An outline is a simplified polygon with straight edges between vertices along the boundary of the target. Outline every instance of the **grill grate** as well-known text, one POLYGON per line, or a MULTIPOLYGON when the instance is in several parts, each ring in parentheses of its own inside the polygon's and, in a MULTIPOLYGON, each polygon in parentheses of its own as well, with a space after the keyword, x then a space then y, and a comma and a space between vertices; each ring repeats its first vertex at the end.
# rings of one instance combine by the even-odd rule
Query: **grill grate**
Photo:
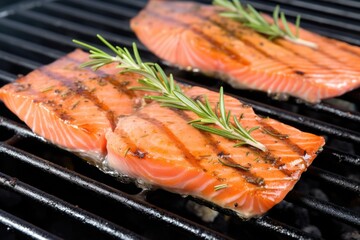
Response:
MULTIPOLYGON (((216 90, 220 84, 225 86, 226 91, 241 100, 253 106, 259 114, 275 118, 304 130, 327 136, 327 145, 290 194, 262 218, 243 221, 228 211, 217 209, 220 213, 213 223, 206 223, 187 210, 186 205, 190 200, 206 206, 214 207, 209 203, 190 198, 185 198, 163 191, 142 191, 131 183, 121 183, 97 170, 71 154, 48 144, 32 132, 0 103, 0 186, 0 235, 12 237, 29 237, 35 239, 78 238, 101 239, 119 238, 123 239, 160 238, 186 239, 191 238, 217 239, 238 238, 252 239, 268 237, 270 233, 272 239, 309 239, 326 238, 351 239, 352 234, 359 234, 360 218, 359 207, 360 199, 359 168, 360 164, 359 101, 360 90, 356 90, 335 99, 327 100, 320 104, 310 105, 291 98, 287 102, 274 100, 262 93, 234 89, 216 80, 193 73, 183 72, 165 65, 165 70, 173 72, 178 80, 216 90)), ((119 0, 99 1, 95 0, 63 1, 43 0, 17 4, 0 11, 0 86, 15 80, 18 74, 25 74, 40 66, 51 62, 74 49, 73 38, 84 40, 99 47, 94 36, 99 33, 115 44, 129 47, 133 41, 137 43, 145 59, 149 61, 160 61, 138 42, 128 26, 128 20, 144 6, 146 1, 141 0, 131 1, 119 0)), ((304 1, 273 0, 269 1, 251 0, 252 5, 265 12, 271 11, 276 4, 280 4, 290 17, 294 17, 298 11, 303 15, 303 26, 325 35, 360 45, 358 37, 360 30, 356 23, 359 19, 360 7, 358 2, 348 0, 334 1, 304 1)))

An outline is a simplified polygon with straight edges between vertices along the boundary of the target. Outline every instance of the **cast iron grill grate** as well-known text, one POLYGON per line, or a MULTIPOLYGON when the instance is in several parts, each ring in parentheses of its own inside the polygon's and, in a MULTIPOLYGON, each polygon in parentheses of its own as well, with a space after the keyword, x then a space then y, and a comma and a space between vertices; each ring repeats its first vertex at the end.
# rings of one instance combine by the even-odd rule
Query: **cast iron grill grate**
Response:
MULTIPOLYGON (((174 72, 178 80, 215 89, 224 84, 226 91, 253 106, 257 113, 275 118, 306 131, 327 136, 327 145, 290 194, 264 217, 248 221, 242 221, 231 213, 218 209, 220 214, 213 223, 208 223, 195 216, 187 207, 190 200, 212 208, 211 204, 159 190, 143 191, 131 183, 124 184, 106 175, 69 153, 46 143, 32 132, 0 103, 0 207, 0 234, 8 239, 30 237, 36 239, 110 239, 114 238, 135 239, 183 239, 196 238, 217 239, 236 238, 249 239, 271 237, 271 239, 314 239, 319 238, 354 239, 359 236, 360 214, 359 154, 360 136, 358 129, 360 118, 359 110, 360 90, 355 90, 339 98, 327 100, 320 104, 310 105, 292 98, 285 102, 272 99, 263 93, 235 89, 216 80, 193 73, 187 73, 166 66, 167 71, 174 72)), ((139 43, 129 28, 128 20, 147 3, 141 0, 131 1, 119 0, 99 1, 95 0, 61 1, 38 1, 24 1, 0 11, 0 86, 15 80, 18 74, 25 74, 40 66, 51 62, 74 49, 72 38, 80 39, 96 45, 95 34, 99 33, 115 44, 129 47, 133 41, 137 43, 145 59, 151 61, 160 61, 139 43)), ((359 19, 360 6, 357 2, 348 0, 336 1, 292 1, 278 0, 268 1, 252 0, 253 6, 268 13, 278 2, 292 18, 299 12, 303 15, 303 26, 325 35, 360 45, 358 37, 360 30, 356 23, 359 19)))

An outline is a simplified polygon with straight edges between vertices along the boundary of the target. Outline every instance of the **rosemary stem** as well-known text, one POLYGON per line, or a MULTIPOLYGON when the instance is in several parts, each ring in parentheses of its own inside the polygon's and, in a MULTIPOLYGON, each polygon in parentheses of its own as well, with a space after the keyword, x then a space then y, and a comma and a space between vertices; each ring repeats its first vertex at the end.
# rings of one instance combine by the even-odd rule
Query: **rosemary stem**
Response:
POLYGON ((282 37, 288 41, 292 42, 296 44, 305 46, 315 49, 319 48, 318 47, 318 45, 316 43, 309 41, 299 38, 291 38, 287 36, 282 37))
POLYGON ((254 147, 261 150, 261 151, 266 152, 267 148, 262 144, 260 142, 248 140, 249 139, 245 139, 245 141, 244 141, 246 144, 254 147))

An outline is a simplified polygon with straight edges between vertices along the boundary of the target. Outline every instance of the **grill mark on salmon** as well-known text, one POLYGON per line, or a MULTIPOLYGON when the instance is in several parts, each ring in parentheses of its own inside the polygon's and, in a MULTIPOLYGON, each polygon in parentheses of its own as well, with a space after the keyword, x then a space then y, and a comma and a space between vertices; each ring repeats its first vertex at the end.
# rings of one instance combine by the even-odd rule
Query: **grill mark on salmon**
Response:
MULTIPOLYGON (((279 170, 288 176, 292 176, 292 172, 287 169, 283 168, 284 164, 281 160, 281 157, 277 158, 276 156, 272 155, 270 151, 266 151, 264 152, 258 149, 246 145, 243 147, 247 147, 249 151, 261 157, 262 160, 270 165, 275 166, 279 170)), ((212 136, 212 135, 206 132, 200 132, 208 141, 214 152, 218 155, 227 155, 225 154, 219 154, 227 151, 220 147, 216 140, 212 136)), ((260 177, 259 178, 256 174, 252 174, 251 171, 247 172, 238 168, 234 168, 239 172, 244 175, 245 179, 251 179, 255 181, 250 182, 257 185, 262 182, 259 181, 260 177)), ((304 155, 305 150, 303 150, 295 144, 290 141, 286 143, 300 155, 304 155)), ((263 128, 267 128, 268 130, 273 132, 274 134, 281 135, 281 133, 277 131, 269 125, 259 120, 259 123, 263 128)), ((184 111, 172 110, 181 117, 188 122, 192 120, 184 111)), ((226 157, 227 161, 233 164, 238 164, 230 157, 226 157)), ((248 106, 244 104, 241 105, 247 108, 248 106)))
MULTIPOLYGON (((333 73, 334 71, 338 67, 333 67, 332 65, 328 66, 323 64, 321 64, 321 62, 316 61, 311 58, 312 54, 317 53, 320 53, 327 57, 333 61, 341 65, 342 67, 349 68, 349 66, 347 66, 335 56, 328 53, 329 48, 324 48, 320 47, 316 48, 310 48, 294 44, 289 43, 288 41, 281 38, 277 38, 279 39, 275 39, 271 42, 278 45, 283 48, 284 48, 314 64, 321 67, 332 70, 333 73), (313 52, 311 54, 303 55, 299 55, 296 51, 297 50, 304 50, 313 52)), ((331 39, 329 39, 325 37, 321 37, 317 36, 323 41, 330 44, 340 45, 339 48, 347 52, 345 49, 347 49, 351 52, 354 53, 354 47, 351 47, 351 51, 349 47, 350 46, 345 46, 344 43, 331 39)), ((296 31, 295 26, 291 23, 289 23, 289 27, 290 27, 292 31, 296 31)), ((266 19, 267 19, 271 22, 273 22, 273 20, 266 15, 264 15, 266 19)), ((301 29, 299 29, 300 34, 305 32, 305 30, 301 29)), ((281 20, 279 23, 281 27, 283 26, 281 22, 281 20)))
POLYGON ((201 165, 194 155, 192 155, 188 149, 178 138, 166 125, 156 119, 151 117, 144 113, 138 113, 137 116, 146 121, 152 124, 165 133, 175 144, 183 153, 184 155, 184 159, 189 162, 189 163, 195 167, 203 169, 201 165))
MULTIPOLYGON (((283 142, 287 144, 292 150, 301 156, 304 156, 306 153, 307 152, 296 144, 292 142, 289 138, 278 138, 278 137, 276 138, 283 142)), ((284 134, 278 131, 274 128, 266 123, 262 121, 260 121, 259 124, 261 124, 263 128, 270 132, 271 132, 275 135, 282 136, 280 135, 284 135, 284 134)))
POLYGON ((100 110, 105 112, 111 126, 111 129, 114 130, 116 125, 116 120, 114 114, 114 112, 99 99, 90 91, 87 88, 81 81, 82 80, 75 81, 73 80, 47 70, 46 71, 46 67, 41 67, 43 68, 39 68, 39 71, 49 77, 60 82, 65 86, 73 93, 77 94, 87 99, 96 105, 99 109, 100 110))
MULTIPOLYGON (((213 151, 214 155, 216 155, 218 158, 225 159, 226 163, 237 164, 236 161, 226 154, 226 150, 223 148, 219 146, 218 142, 214 139, 210 133, 205 132, 201 131, 201 135, 207 140, 207 142, 211 147, 213 151)), ((262 180, 261 182, 261 177, 258 176, 250 171, 248 171, 238 168, 232 168, 235 170, 239 173, 240 176, 244 177, 245 180, 252 184, 259 186, 261 186, 265 184, 262 180)), ((187 112, 172 109, 174 113, 175 113, 187 122, 191 121, 192 119, 185 113, 187 112)), ((245 166, 243 167, 247 167, 249 166, 245 166)), ((251 149, 253 148, 248 148, 251 149)))
POLYGON ((123 141, 125 142, 128 147, 128 149, 125 149, 124 153, 123 151, 123 157, 127 157, 128 154, 132 154, 131 155, 141 159, 142 157, 143 159, 146 155, 146 152, 143 150, 132 141, 127 133, 121 129, 119 129, 120 133, 121 136, 123 141))
MULTIPOLYGON (((106 82, 111 84, 120 92, 118 93, 123 93, 127 95, 129 98, 133 98, 137 96, 136 95, 133 90, 129 90, 127 87, 128 83, 127 81, 116 81, 118 80, 114 79, 114 76, 108 74, 100 69, 99 69, 96 71, 93 72, 98 76, 98 79, 93 79, 96 80, 97 80, 100 86, 103 84, 106 84, 106 82)), ((71 57, 67 56, 65 56, 65 58, 79 65, 83 63, 83 62, 71 57)), ((78 68, 80 67, 75 67, 78 68)))
MULTIPOLYGON (((321 68, 324 68, 334 73, 335 73, 334 68, 324 65, 311 59, 310 55, 304 56, 297 53, 294 48, 290 48, 280 43, 286 41, 280 38, 280 41, 278 40, 271 41, 257 33, 249 31, 249 28, 243 27, 241 23, 238 23, 237 29, 232 29, 229 25, 227 21, 221 21, 221 17, 217 16, 204 17, 200 15, 196 15, 200 17, 205 21, 209 21, 214 24, 225 30, 228 34, 232 36, 237 37, 248 44, 248 46, 252 47, 260 52, 272 60, 277 61, 293 69, 296 68, 289 64, 289 61, 284 61, 278 58, 274 58, 270 55, 266 53, 262 47, 247 40, 242 38, 242 35, 251 34, 258 37, 262 38, 262 41, 267 42, 273 43, 278 46, 288 50, 298 57, 315 65, 321 68), (244 33, 239 33, 239 31, 242 32, 244 33)), ((321 53, 329 58, 334 61, 342 65, 345 65, 333 56, 329 55, 323 48, 314 49, 308 48, 312 51, 321 53)), ((295 69, 294 72, 302 76, 306 75, 306 73, 295 69)), ((298 48, 299 46, 294 45, 298 48)))
MULTIPOLYGON (((332 72, 333 72, 333 69, 327 66, 317 62, 309 58, 307 58, 301 55, 294 50, 294 49, 287 46, 281 43, 280 41, 274 40, 273 43, 277 44, 277 45, 286 49, 291 52, 298 57, 310 62, 315 65, 319 67, 324 68, 332 72)), ((297 70, 293 71, 299 75, 303 76, 307 73, 297 70)), ((330 59, 335 60, 334 58, 325 54, 323 54, 329 57, 330 59)))
POLYGON ((133 90, 128 89, 127 86, 129 82, 125 81, 121 82, 115 80, 113 76, 109 75, 105 78, 105 79, 111 84, 116 87, 116 88, 120 93, 124 93, 125 94, 130 98, 135 98, 136 96, 136 95, 133 90))
MULTIPOLYGON (((245 28, 241 26, 240 22, 238 27, 235 32, 234 29, 229 28, 229 26, 225 23, 227 22, 222 22, 218 20, 216 20, 216 17, 212 16, 206 17, 202 16, 200 11, 200 15, 196 15, 205 21, 209 21, 209 23, 211 23, 217 26, 223 30, 229 35, 235 38, 239 39, 245 43, 250 47, 272 60, 278 62, 291 69, 294 69, 294 73, 296 70, 294 67, 290 65, 288 61, 284 61, 278 58, 275 58, 266 52, 262 46, 263 45, 258 45, 242 37, 250 32, 245 28)), ((268 42, 269 40, 256 33, 253 33, 253 35, 257 35, 261 38, 263 42, 268 42)), ((306 74, 301 74, 304 75, 306 74)))
MULTIPOLYGON (((305 156, 306 154, 306 150, 300 147, 295 143, 288 138, 279 138, 278 137, 279 141, 281 141, 291 148, 294 152, 296 152, 299 156, 305 156)), ((282 136, 280 135, 284 135, 271 126, 262 121, 258 122, 262 125, 262 128, 266 129, 266 130, 271 132, 275 135, 282 136)), ((279 158, 275 163, 276 166, 285 173, 288 171, 280 167, 283 165, 279 158)), ((301 157, 300 159, 302 160, 306 167, 308 165, 306 161, 301 157)))
MULTIPOLYGON (((23 86, 23 84, 16 84, 17 88, 19 88, 19 90, 15 90, 15 92, 19 92, 26 91, 30 93, 30 94, 34 96, 33 101, 35 103, 41 103, 49 107, 51 107, 52 111, 61 119, 65 121, 73 121, 74 119, 75 118, 71 117, 63 107, 62 104, 59 104, 52 100, 50 100, 46 97, 44 92, 38 91, 34 90, 36 89, 31 88, 31 84, 27 84, 26 90, 23 86)), ((38 71, 41 72, 40 68, 38 71)))
POLYGON ((213 47, 218 49, 222 51, 231 58, 235 60, 236 61, 238 61, 244 65, 248 65, 251 64, 247 60, 243 58, 236 52, 229 48, 225 46, 220 42, 216 41, 215 39, 201 31, 188 24, 178 21, 170 17, 160 15, 151 11, 147 12, 152 15, 152 16, 160 19, 164 21, 169 21, 180 25, 184 27, 186 27, 190 29, 196 34, 200 36, 205 40, 209 42, 213 47))
MULTIPOLYGON (((341 48, 342 50, 347 52, 348 53, 352 54, 353 56, 358 57, 360 58, 360 54, 348 48, 347 48, 340 46, 340 50, 341 48)), ((334 59, 336 59, 335 57, 334 59)))
POLYGON ((252 152, 256 154, 261 157, 261 158, 265 163, 275 167, 280 171, 286 175, 286 176, 291 177, 293 173, 294 172, 284 168, 283 167, 285 164, 281 161, 281 157, 277 157, 273 155, 272 154, 270 151, 263 152, 257 149, 253 148, 251 148, 252 152))
MULTIPOLYGON (((319 62, 312 59, 311 56, 312 55, 305 55, 305 56, 300 54, 292 47, 290 47, 285 44, 284 45, 284 40, 274 40, 273 42, 279 46, 280 46, 290 51, 295 55, 321 68, 327 69, 327 70, 332 72, 333 73, 338 73, 335 68, 319 63, 319 62)), ((344 65, 344 63, 340 61, 335 57, 329 54, 325 51, 322 49, 311 49, 311 51, 317 52, 329 58, 330 60, 335 62, 341 66, 346 69, 348 67, 344 65)), ((305 75, 302 71, 302 73, 298 75, 305 75)))
POLYGON ((340 48, 341 50, 346 51, 346 52, 351 54, 356 57, 359 57, 360 59, 360 49, 356 49, 356 50, 353 48, 349 47, 349 46, 344 44, 344 43, 336 41, 336 40, 331 39, 323 38, 324 41, 330 44, 334 44, 340 48))
MULTIPOLYGON (((294 73, 300 76, 308 77, 306 72, 297 70, 297 67, 291 65, 290 63, 291 61, 282 60, 281 58, 275 58, 266 52, 262 44, 258 45, 242 37, 250 34, 249 28, 238 27, 236 30, 231 28, 226 21, 221 21, 220 17, 216 16, 212 16, 209 18, 203 17, 202 16, 203 20, 208 20, 215 25, 218 26, 224 30, 230 35, 239 39, 247 44, 247 46, 251 47, 256 50, 260 52, 265 56, 271 60, 276 61, 293 70, 294 73)), ((320 68, 326 69, 333 73, 337 73, 335 69, 331 67, 325 65, 311 59, 310 55, 304 56, 297 53, 294 48, 287 47, 287 46, 281 43, 287 41, 282 39, 276 40, 271 41, 267 39, 259 34, 253 32, 253 36, 257 36, 261 38, 264 43, 267 42, 274 44, 289 51, 297 57, 305 61, 307 61, 316 66, 320 68)), ((322 48, 318 49, 312 49, 308 48, 312 51, 318 52, 328 57, 332 60, 343 66, 345 65, 334 57, 328 54, 322 48)), ((237 24, 241 27, 241 22, 237 24)), ((200 17, 202 15, 196 15, 200 17)))
MULTIPOLYGON (((248 40, 240 38, 241 40, 249 46, 262 53, 263 55, 272 60, 278 62, 291 69, 293 69, 293 72, 297 71, 294 67, 289 64, 287 64, 289 63, 278 58, 276 58, 267 53, 262 47, 255 44, 248 40)), ((306 75, 306 73, 305 73, 301 75, 306 75)))

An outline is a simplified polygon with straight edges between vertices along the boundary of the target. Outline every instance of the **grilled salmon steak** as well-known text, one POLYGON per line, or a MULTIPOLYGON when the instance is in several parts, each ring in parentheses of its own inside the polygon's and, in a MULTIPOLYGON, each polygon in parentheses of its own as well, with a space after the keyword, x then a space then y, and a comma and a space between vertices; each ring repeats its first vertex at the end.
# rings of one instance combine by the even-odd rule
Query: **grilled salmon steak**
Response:
MULTIPOLYGON (((148 5, 135 17, 131 21, 131 27, 143 44, 159 57, 171 64, 187 69, 199 70, 205 74, 219 77, 236 88, 246 88, 264 91, 270 94, 285 96, 290 95, 314 103, 318 102, 322 99, 329 98, 341 95, 360 86, 360 48, 301 29, 299 31, 300 38, 315 43, 318 48, 313 48, 293 43, 281 38, 270 40, 265 36, 256 32, 243 24, 230 18, 219 16, 223 9, 218 7, 189 2, 165 1, 150 1, 148 5)), ((290 24, 290 28, 295 32, 295 27, 290 24)))
POLYGON ((5 103, 7 107, 29 126, 34 132, 51 142, 70 151, 78 153, 84 158, 99 161, 104 158, 106 151, 105 133, 109 130, 113 130, 120 116, 131 114, 141 103, 144 92, 136 92, 128 90, 128 87, 137 85, 138 75, 127 73, 119 74, 119 70, 112 65, 104 66, 100 71, 94 72, 88 69, 79 68, 80 64, 89 60, 88 54, 79 49, 71 53, 49 65, 41 67, 12 83, 7 85, 0 89, 0 99, 5 103))
MULTIPOLYGON (((241 103, 236 99, 226 96, 225 101, 228 110, 237 116, 241 116, 241 123, 245 129, 260 125, 259 130, 252 131, 252 136, 267 147, 266 152, 248 146, 234 147, 234 141, 215 135, 209 134, 194 128, 188 122, 198 118, 194 113, 190 112, 161 107, 158 103, 150 103, 135 113, 120 119, 114 132, 109 131, 106 136, 108 153, 107 159, 109 167, 148 184, 158 186, 173 192, 194 196, 214 203, 222 207, 234 210, 242 217, 246 218, 261 215, 283 199, 311 163, 319 150, 324 144, 324 138, 311 134, 302 132, 294 128, 269 118, 260 118, 253 112, 252 108, 241 103)), ((189 97, 201 99, 205 94, 214 108, 218 102, 219 94, 199 87, 194 87, 186 92, 189 97)))
MULTIPOLYGON (((258 117, 250 107, 229 96, 225 96, 224 101, 227 109, 236 115, 244 128, 248 129, 258 126, 259 128, 251 132, 252 137, 265 146, 267 150, 263 151, 246 145, 234 147, 235 141, 202 131, 191 126, 188 122, 197 118, 192 112, 162 107, 156 102, 147 103, 141 100, 146 92, 129 90, 128 86, 136 86, 139 75, 128 73, 118 73, 119 69, 112 65, 105 66, 96 72, 86 69, 79 68, 79 64, 88 60, 88 55, 80 50, 76 50, 51 64, 38 69, 0 89, 0 99, 36 133, 52 143, 75 153, 104 169, 117 172, 152 186, 160 187, 176 193, 191 195, 214 203, 222 207, 234 210, 241 216, 245 218, 261 215, 283 199, 311 163, 325 142, 322 137, 301 131, 272 119, 258 117)), ((192 98, 202 101, 206 95, 213 109, 218 103, 220 94, 198 87, 184 87, 184 92, 192 98)))

